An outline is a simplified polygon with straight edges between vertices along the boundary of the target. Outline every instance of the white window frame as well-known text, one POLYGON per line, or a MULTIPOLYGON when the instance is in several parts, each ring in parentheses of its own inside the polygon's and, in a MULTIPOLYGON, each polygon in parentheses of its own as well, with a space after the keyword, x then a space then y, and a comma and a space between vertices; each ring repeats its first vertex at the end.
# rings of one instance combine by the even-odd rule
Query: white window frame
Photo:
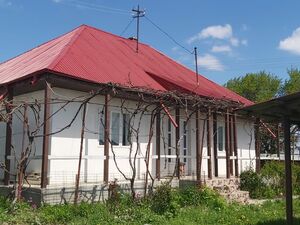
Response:
MULTIPOLYGON (((119 114, 119 143, 115 145, 112 146, 117 147, 125 147, 130 145, 128 142, 128 145, 123 145, 123 125, 124 127, 123 120, 123 115, 125 114, 130 116, 130 114, 128 113, 123 113, 119 111, 114 110, 110 112, 110 116, 111 120, 112 118, 113 113, 115 113, 119 114)), ((112 142, 112 120, 110 123, 110 139, 112 142)), ((130 125, 129 128, 130 130, 130 125)))

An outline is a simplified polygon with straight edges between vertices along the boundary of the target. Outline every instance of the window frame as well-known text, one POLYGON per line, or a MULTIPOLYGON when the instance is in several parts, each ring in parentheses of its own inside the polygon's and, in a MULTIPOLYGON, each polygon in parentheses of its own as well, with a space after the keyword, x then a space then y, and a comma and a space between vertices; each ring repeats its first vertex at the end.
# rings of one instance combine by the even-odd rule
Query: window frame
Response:
MULTIPOLYGON (((128 118, 130 118, 130 113, 123 113, 119 111, 115 110, 111 110, 109 114, 110 114, 110 120, 109 135, 111 143, 112 141, 112 128, 113 124, 112 122, 113 114, 115 113, 119 115, 119 121, 118 128, 119 126, 118 133, 119 131, 118 139, 119 137, 118 144, 112 145, 115 147, 126 147, 130 146, 129 140, 125 146, 123 141, 124 123, 124 115, 128 115, 128 118)), ((98 127, 98 132, 99 130, 98 139, 98 146, 104 147, 105 137, 105 120, 104 122, 105 116, 105 112, 101 110, 100 110, 98 116, 99 114, 98 127), (101 142, 101 135, 103 135, 103 142, 101 142)), ((130 135, 130 133, 128 129, 128 135, 130 135)), ((130 125, 127 128, 130 129, 130 125)))

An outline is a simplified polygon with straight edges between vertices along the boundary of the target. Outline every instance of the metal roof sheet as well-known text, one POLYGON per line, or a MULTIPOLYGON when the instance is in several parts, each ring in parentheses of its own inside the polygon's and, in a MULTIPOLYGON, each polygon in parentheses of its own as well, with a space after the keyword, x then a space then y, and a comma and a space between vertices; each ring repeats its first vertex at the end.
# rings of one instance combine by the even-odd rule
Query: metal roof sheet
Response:
POLYGON ((199 75, 199 85, 196 84, 195 73, 187 68, 147 45, 140 43, 139 52, 136 53, 135 48, 136 44, 135 40, 126 39, 100 30, 86 25, 83 25, 68 33, 39 46, 12 59, 0 64, 0 85, 14 82, 42 70, 48 70, 59 73, 63 76, 69 76, 78 79, 98 83, 106 83, 110 82, 128 86, 145 87, 162 91, 166 90, 167 86, 162 82, 165 80, 178 86, 202 96, 214 98, 232 100, 249 106, 252 102, 225 88, 209 80, 203 76, 199 75), (153 75, 163 79, 154 79, 153 75))

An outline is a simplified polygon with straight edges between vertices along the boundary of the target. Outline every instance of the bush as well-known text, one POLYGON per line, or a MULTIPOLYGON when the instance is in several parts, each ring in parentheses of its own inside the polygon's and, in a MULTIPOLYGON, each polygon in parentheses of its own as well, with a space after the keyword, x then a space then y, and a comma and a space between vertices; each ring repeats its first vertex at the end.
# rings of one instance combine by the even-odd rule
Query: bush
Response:
MULTIPOLYGON (((240 178, 240 186, 241 190, 249 191, 251 198, 270 198, 279 197, 283 195, 285 191, 285 168, 283 162, 273 161, 269 161, 263 166, 259 174, 258 174, 252 170, 248 170, 241 173, 240 178)), ((300 166, 293 163, 292 168, 292 176, 293 194, 300 194, 300 166)))
POLYGON ((159 186, 158 186, 154 192, 151 199, 151 209, 156 213, 160 215, 165 214, 172 216, 174 216, 178 211, 179 207, 178 200, 178 196, 176 193, 169 184, 163 184, 159 186))
POLYGON ((257 173, 250 169, 250 170, 243 171, 240 175, 240 189, 245 191, 249 191, 249 194, 251 198, 258 198, 262 197, 262 186, 264 186, 264 185, 261 178, 257 173))

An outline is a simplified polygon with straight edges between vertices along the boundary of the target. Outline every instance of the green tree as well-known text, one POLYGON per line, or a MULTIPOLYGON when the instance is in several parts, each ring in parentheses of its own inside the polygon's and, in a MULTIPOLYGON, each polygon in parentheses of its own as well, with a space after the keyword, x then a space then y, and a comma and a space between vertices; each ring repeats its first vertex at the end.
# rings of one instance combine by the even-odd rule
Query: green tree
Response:
MULTIPOLYGON (((282 84, 281 80, 276 76, 271 74, 263 71, 256 73, 249 73, 244 76, 234 78, 228 81, 225 85, 225 87, 254 102, 260 102, 268 100, 274 98, 282 92, 282 84)), ((271 136, 269 131, 263 126, 259 127, 259 131, 261 142, 261 153, 276 153, 278 148, 276 140, 271 136)), ((277 126, 276 124, 268 124, 269 129, 273 130, 273 132, 276 132, 277 126)))
POLYGON ((282 87, 281 95, 285 95, 292 94, 292 93, 300 91, 300 70, 297 68, 290 68, 292 69, 288 69, 287 72, 289 76, 289 79, 286 79, 282 87))
POLYGON ((239 77, 231 79, 225 84, 225 87, 252 101, 255 102, 259 102, 268 100, 274 97, 279 93, 281 86, 281 80, 276 76, 271 74, 264 71, 256 73, 249 73, 244 76, 239 77))

